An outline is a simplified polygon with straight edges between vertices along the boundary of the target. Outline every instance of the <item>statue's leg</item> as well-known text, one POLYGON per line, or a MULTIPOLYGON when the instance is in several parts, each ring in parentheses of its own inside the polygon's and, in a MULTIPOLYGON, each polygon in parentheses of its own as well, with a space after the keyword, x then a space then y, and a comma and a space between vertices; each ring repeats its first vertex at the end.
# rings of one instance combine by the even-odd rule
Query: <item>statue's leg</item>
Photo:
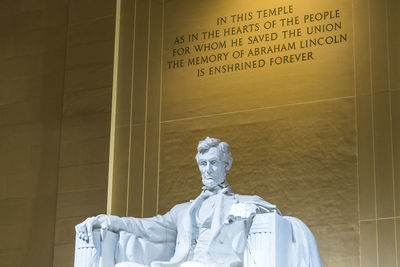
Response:
POLYGON ((181 267, 210 267, 210 265, 203 264, 198 262, 188 261, 190 262, 184 262, 184 263, 179 266, 181 267))
POLYGON ((190 262, 185 262, 179 266, 182 267, 243 267, 243 263, 240 262, 226 263, 219 264, 209 263, 206 264, 192 261, 188 261, 190 262))
POLYGON ((118 263, 114 266, 117 267, 149 267, 141 264, 140 264, 132 262, 119 262, 121 263, 118 263))

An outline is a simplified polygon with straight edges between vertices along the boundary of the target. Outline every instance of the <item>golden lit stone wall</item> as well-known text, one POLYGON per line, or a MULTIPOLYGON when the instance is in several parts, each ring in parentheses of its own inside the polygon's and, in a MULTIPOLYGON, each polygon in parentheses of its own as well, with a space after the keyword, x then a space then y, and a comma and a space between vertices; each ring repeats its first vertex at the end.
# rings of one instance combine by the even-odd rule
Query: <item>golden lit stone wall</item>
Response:
POLYGON ((157 214, 157 203, 159 163, 160 99, 162 48, 162 35, 163 1, 154 0, 154 1, 141 0, 139 1, 117 1, 117 12, 114 75, 111 135, 109 184, 107 205, 109 213, 125 216, 147 217, 157 214))
POLYGON ((0 266, 36 266, 51 267, 53 262, 54 227, 55 223, 59 156, 59 142, 61 129, 64 72, 67 23, 67 1, 0 1, 0 152, 0 227, 2 231, 0 239, 0 266))
POLYGON ((278 206, 284 214, 299 217, 308 225, 316 237, 324 264, 329 267, 368 266, 397 267, 399 253, 398 220, 400 180, 399 169, 399 63, 398 17, 399 5, 395 0, 312 1, 239 1, 152 1, 138 0, 134 1, 118 1, 116 56, 113 97, 108 212, 119 215, 148 216, 168 211, 175 204, 193 199, 201 192, 201 182, 195 160, 197 142, 207 136, 217 137, 231 144, 234 162, 227 179, 237 193, 258 195, 278 206), (280 15, 268 13, 270 8, 283 7, 280 15), (313 27, 325 25, 326 32, 316 33, 313 27), (196 47, 209 44, 211 49, 196 51, 196 47), (273 29, 263 28, 276 19, 273 29), (327 14, 327 18, 319 20, 317 13, 327 14), (265 54, 257 53, 264 46, 265 54), (280 35, 274 41, 273 33, 280 35), (312 40, 318 44, 311 47, 312 40))
POLYGON ((0 6, 0 191, 0 225, 2 229, 0 240, 0 266, 38 266, 42 267, 59 266, 73 266, 74 225, 86 217, 106 212, 106 199, 108 166, 112 76, 115 29, 115 1, 72 0, 66 1, 41 0, 37 1, 1 1, 0 6))
POLYGON ((73 266, 73 259, 75 239, 75 231, 74 226, 86 218, 106 212, 107 184, 111 114, 113 55, 115 35, 115 1, 70 0, 68 10, 68 27, 66 45, 64 87, 60 147, 60 151, 54 245, 54 257, 53 266, 57 267, 68 266, 73 266))
POLYGON ((207 136, 215 136, 230 143, 234 161, 233 166, 227 178, 237 193, 258 195, 279 207, 283 214, 300 218, 308 225, 316 237, 324 264, 328 266, 359 266, 359 227, 358 216, 357 155, 354 72, 352 7, 350 1, 309 1, 305 2, 283 1, 251 1, 231 1, 227 3, 171 1, 165 4, 164 40, 164 69, 163 76, 160 148, 159 211, 164 213, 176 203, 187 201, 197 196, 201 189, 201 182, 194 158, 197 141, 207 136), (208 64, 191 65, 180 68, 169 67, 169 62, 181 58, 188 62, 194 57, 211 55, 215 53, 231 53, 233 58, 235 51, 244 50, 244 56, 208 64), (220 29, 220 38, 199 37, 201 41, 178 44, 174 43, 176 36, 205 31, 220 29), (216 70, 221 66, 255 60, 264 60, 260 67, 244 70, 240 69, 227 73, 220 73, 216 70), (347 41, 334 44, 308 47, 307 43, 310 39, 337 35, 346 33, 347 41), (214 41, 227 40, 226 48, 198 53, 193 51, 192 46, 214 41), (341 23, 341 30, 319 34, 305 34, 309 26, 341 23), (306 16, 332 10, 334 18, 305 24, 306 16), (287 14, 265 16, 257 11, 281 6, 289 10, 287 14), (303 58, 303 53, 307 54, 306 61, 280 63, 284 56, 299 55, 303 58), (184 57, 173 56, 173 48, 189 46, 192 52, 184 57), (258 22, 260 30, 242 34, 233 32, 258 22), (281 19, 297 17, 299 24, 283 26, 281 19), (281 35, 274 41, 265 41, 264 33, 281 35), (238 14, 251 13, 253 19, 241 21, 238 14), (219 17, 227 17, 227 24, 216 25, 215 19, 219 17), (265 55, 251 56, 261 47, 267 47, 265 55), (276 21, 276 26, 269 30, 263 28, 266 23, 276 21), (195 70, 200 67, 204 69, 205 75, 199 78, 195 70), (295 42, 296 49, 282 49, 284 44, 288 45, 295 42), (231 45, 239 38, 243 38, 243 46, 231 45), (294 31, 294 36, 285 38, 283 31, 294 31), (312 60, 307 56, 312 52, 312 60), (303 31, 298 35, 297 28, 303 31), (186 14, 181 16, 172 14, 186 14))
POLYGON ((358 125, 358 159, 360 218, 360 232, 361 266, 398 266, 400 258, 399 211, 400 180, 399 171, 400 162, 399 153, 400 134, 399 129, 400 118, 399 77, 399 36, 400 31, 398 26, 399 20, 397 15, 400 9, 398 1, 387 0, 389 1, 369 1, 369 7, 362 1, 355 1, 355 8, 360 11, 355 14, 355 31, 358 35, 355 52, 356 60, 357 117, 358 125))

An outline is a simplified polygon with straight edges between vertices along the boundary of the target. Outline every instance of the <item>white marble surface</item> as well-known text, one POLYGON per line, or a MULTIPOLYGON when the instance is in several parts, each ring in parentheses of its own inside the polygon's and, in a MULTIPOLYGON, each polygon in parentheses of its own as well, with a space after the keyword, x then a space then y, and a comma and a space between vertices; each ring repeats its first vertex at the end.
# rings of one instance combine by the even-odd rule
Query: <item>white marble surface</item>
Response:
POLYGON ((232 158, 228 144, 217 139, 207 137, 205 140, 199 142, 196 158, 204 185, 199 196, 192 201, 174 206, 168 213, 150 218, 119 217, 108 215, 101 215, 89 218, 76 227, 77 245, 76 250, 75 267, 112 266, 116 263, 118 267, 147 266, 157 267, 168 266, 228 266, 305 267, 323 267, 314 237, 305 225, 298 218, 282 217, 277 207, 256 196, 237 195, 233 192, 226 180, 226 176, 232 165, 232 158), (106 233, 118 233, 118 241, 103 243, 98 236, 98 229, 106 233), (88 255, 85 259, 85 248, 88 255))

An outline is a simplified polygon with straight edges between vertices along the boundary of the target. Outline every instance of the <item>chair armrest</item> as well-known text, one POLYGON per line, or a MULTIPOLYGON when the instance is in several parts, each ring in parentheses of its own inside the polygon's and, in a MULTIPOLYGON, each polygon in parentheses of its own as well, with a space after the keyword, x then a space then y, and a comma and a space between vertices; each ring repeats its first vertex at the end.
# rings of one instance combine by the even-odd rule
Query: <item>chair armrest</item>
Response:
POLYGON ((252 225, 250 229, 244 255, 244 267, 251 267, 266 266, 271 267, 285 267, 289 266, 289 258, 292 242, 292 228, 290 222, 286 220, 281 216, 275 212, 272 213, 258 214, 254 217, 252 225))
POLYGON ((118 240, 119 236, 118 234, 110 231, 106 231, 98 229, 94 229, 92 237, 90 237, 89 242, 82 241, 76 234, 74 267, 114 267, 115 263, 114 255, 118 240))

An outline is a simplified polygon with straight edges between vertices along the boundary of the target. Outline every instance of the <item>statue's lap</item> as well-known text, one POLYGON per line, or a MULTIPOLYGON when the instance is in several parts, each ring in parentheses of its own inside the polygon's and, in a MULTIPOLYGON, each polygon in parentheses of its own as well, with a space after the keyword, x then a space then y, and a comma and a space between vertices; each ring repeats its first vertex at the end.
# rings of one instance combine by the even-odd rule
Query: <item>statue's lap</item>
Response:
MULTIPOLYGON (((191 262, 184 262, 184 263, 179 266, 181 267, 209 267, 211 266, 207 265, 201 263, 195 262, 189 261, 191 262)), ((137 264, 139 263, 129 262, 123 262, 115 265, 115 267, 146 267, 145 265, 137 264)))

